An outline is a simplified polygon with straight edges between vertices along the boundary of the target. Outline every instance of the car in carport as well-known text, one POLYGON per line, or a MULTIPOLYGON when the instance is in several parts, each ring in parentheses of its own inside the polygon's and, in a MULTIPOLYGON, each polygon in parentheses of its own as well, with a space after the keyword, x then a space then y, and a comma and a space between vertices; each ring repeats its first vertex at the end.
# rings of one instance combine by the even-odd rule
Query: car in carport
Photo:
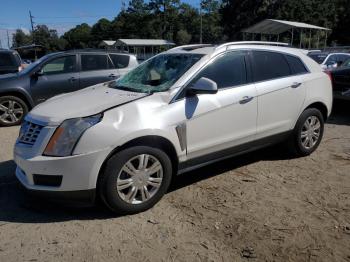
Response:
POLYGON ((101 50, 74 50, 49 54, 32 63, 20 72, 0 76, 0 126, 10 126, 19 124, 27 112, 36 105, 54 96, 64 93, 72 92, 86 87, 116 79, 125 74, 138 65, 137 58, 133 55, 101 50))

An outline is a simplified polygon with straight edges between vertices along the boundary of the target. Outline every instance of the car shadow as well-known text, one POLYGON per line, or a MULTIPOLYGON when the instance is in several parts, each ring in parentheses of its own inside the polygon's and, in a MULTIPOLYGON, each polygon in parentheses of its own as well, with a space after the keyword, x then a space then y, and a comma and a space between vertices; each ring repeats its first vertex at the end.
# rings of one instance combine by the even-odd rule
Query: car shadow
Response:
MULTIPOLYGON (((22 187, 15 177, 15 162, 11 161, 0 162, 0 226, 9 222, 26 223, 46 223, 59 222, 73 220, 90 220, 114 218, 117 216, 108 210, 100 203, 94 206, 69 206, 66 204, 53 202, 28 194, 22 187)), ((272 147, 261 150, 236 157, 227 159, 187 173, 174 177, 168 192, 169 193, 203 180, 207 179, 258 161, 268 160, 287 159, 288 155, 283 150, 278 147, 272 147)))

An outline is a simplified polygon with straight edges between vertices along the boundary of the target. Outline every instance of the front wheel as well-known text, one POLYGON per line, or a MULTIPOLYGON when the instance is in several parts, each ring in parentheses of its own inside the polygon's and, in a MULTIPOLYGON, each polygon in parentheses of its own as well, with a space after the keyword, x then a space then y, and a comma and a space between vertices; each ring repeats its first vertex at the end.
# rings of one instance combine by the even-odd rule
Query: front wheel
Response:
POLYGON ((136 146, 119 152, 109 159, 99 182, 98 188, 100 196, 107 206, 114 212, 124 214, 129 214, 141 212, 150 208, 158 202, 166 192, 170 183, 172 175, 172 165, 170 160, 166 153, 159 149, 145 146, 136 146))
POLYGON ((12 126, 20 124, 28 111, 28 108, 25 102, 21 99, 17 97, 13 96, 2 96, 4 97, 0 97, 0 126, 12 126))
POLYGON ((292 136, 290 140, 290 146, 293 152, 298 156, 306 156, 310 154, 316 150, 320 143, 322 139, 324 130, 324 121, 322 113, 317 109, 313 108, 309 108, 304 111, 299 118, 297 122, 292 136))

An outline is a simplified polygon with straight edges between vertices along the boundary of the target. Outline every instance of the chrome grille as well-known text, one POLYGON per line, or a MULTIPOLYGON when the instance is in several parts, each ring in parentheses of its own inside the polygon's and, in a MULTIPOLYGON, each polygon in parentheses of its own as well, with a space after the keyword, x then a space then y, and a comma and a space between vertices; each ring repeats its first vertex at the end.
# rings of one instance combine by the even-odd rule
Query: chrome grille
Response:
POLYGON ((34 145, 43 127, 43 126, 32 123, 33 122, 24 121, 21 127, 19 136, 18 141, 20 143, 31 145, 34 145))

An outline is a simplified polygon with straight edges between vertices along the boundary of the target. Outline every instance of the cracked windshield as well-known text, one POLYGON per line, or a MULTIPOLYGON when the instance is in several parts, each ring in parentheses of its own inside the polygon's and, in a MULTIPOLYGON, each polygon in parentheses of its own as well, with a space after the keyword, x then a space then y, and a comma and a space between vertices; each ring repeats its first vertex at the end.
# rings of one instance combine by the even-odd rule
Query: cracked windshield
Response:
POLYGON ((197 62, 200 60, 203 55, 199 54, 162 54, 164 55, 159 55, 147 61, 121 78, 115 81, 110 87, 114 88, 127 90, 136 92, 149 93, 165 91, 169 89, 183 74, 197 62))

